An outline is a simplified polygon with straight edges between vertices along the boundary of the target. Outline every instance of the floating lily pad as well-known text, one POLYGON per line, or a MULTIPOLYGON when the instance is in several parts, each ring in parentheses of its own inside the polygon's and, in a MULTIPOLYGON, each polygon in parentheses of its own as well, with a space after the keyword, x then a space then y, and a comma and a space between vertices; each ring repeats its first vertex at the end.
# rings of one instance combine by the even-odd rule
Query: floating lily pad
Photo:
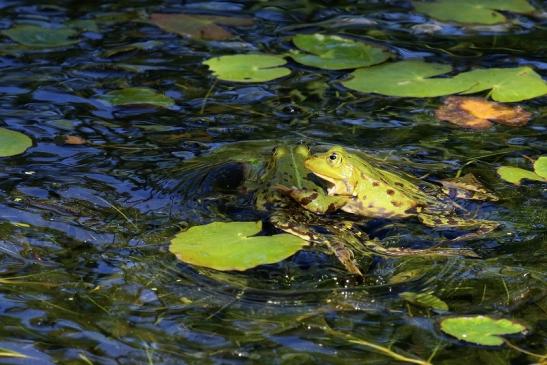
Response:
POLYGON ((343 82, 344 86, 357 91, 368 93, 375 93, 392 96, 411 97, 430 97, 446 95, 457 93, 469 89, 471 83, 468 79, 457 80, 454 78, 430 78, 450 72, 452 70, 451 66, 445 64, 429 63, 419 60, 409 60, 379 65, 354 71, 351 79, 343 82))
POLYGON ((502 68, 480 69, 462 73, 454 77, 455 80, 471 83, 472 87, 462 93, 469 94, 491 89, 490 95, 494 100, 502 102, 515 102, 529 99, 541 96, 547 94, 547 83, 534 70, 529 67, 519 67, 515 68, 502 68))
POLYGON ((295 52, 290 55, 295 61, 305 65, 324 69, 333 70, 349 69, 369 66, 383 62, 392 55, 383 48, 336 36, 317 34, 298 34, 292 38, 293 43, 301 50, 308 53, 295 52))
POLYGON ((174 105, 174 101, 169 97, 149 88, 144 88, 137 87, 133 88, 128 88, 112 91, 100 97, 113 105, 119 106, 126 105, 135 105, 142 104, 153 105, 163 107, 168 107, 174 105))
POLYGON ((464 341, 487 346, 497 346, 503 344, 503 340, 500 335, 523 333, 527 329, 523 325, 507 319, 495 319, 485 316, 475 316, 473 317, 457 317, 447 318, 441 321, 441 330, 446 333, 459 339, 464 341))
POLYGON ((169 249, 180 260, 194 265, 207 267, 219 270, 246 270, 260 265, 273 263, 281 261, 294 254, 308 243, 304 240, 289 234, 281 234, 270 236, 254 236, 262 230, 261 222, 233 222, 229 223, 219 222, 214 222, 206 225, 192 227, 186 231, 179 233, 171 242, 169 249))
POLYGON ((547 156, 540 156, 534 163, 534 169, 536 174, 546 179, 547 179, 547 156))
POLYGON ((263 82, 272 80, 289 75, 292 72, 287 67, 278 67, 286 64, 286 60, 281 56, 262 54, 245 54, 243 55, 231 55, 212 58, 205 61, 202 63, 208 66, 215 76, 222 80, 237 82, 263 82))
POLYGON ((497 172, 502 179, 506 181, 516 185, 520 185, 521 181, 525 179, 537 181, 547 182, 547 180, 541 176, 531 171, 524 169, 516 167, 508 166, 502 166, 497 169, 497 172))
POLYGON ((24 152, 32 146, 32 140, 27 136, 19 132, 3 128, 0 128, 0 157, 5 157, 20 154, 24 152))
POLYGON ((487 25, 503 23, 507 20, 505 16, 496 10, 516 12, 517 13, 532 13, 535 9, 529 4, 527 0, 460 0, 456 1, 452 0, 438 0, 433 2, 417 1, 412 1, 417 12, 420 12, 439 20, 443 21, 474 24, 483 24, 487 25))
POLYGON ((150 22, 165 30, 165 31, 196 39, 213 40, 226 40, 232 38, 233 34, 219 25, 244 26, 250 26, 254 24, 253 18, 214 16, 210 15, 182 14, 167 14, 155 13, 150 16, 150 22))
POLYGON ((527 112, 520 106, 513 107, 494 102, 489 101, 483 98, 474 97, 449 96, 444 102, 435 112, 437 119, 450 122, 461 127, 476 129, 486 129, 492 126, 494 122, 511 126, 521 126, 526 124, 531 117, 531 113, 527 112))
POLYGON ((398 295, 406 301, 418 306, 426 308, 431 308, 435 310, 444 311, 448 311, 448 305, 443 301, 437 297, 430 293, 421 293, 407 292, 403 292, 398 295))
POLYGON ((63 27, 54 29, 41 27, 33 25, 16 25, 15 27, 2 31, 2 33, 10 38, 14 41, 20 44, 31 47, 58 47, 71 45, 80 41, 72 38, 79 34, 77 31, 71 28, 63 27))

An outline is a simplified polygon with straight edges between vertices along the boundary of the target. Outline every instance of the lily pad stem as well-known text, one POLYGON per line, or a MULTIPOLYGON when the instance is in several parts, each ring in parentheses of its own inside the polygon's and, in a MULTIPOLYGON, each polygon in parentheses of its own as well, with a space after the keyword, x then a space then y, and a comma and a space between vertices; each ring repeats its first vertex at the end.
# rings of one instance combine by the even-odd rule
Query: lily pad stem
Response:
POLYGON ((200 115, 204 114, 204 112, 206 105, 208 99, 216 85, 217 81, 217 79, 215 79, 212 84, 211 86, 205 95, 199 112, 200 115))
POLYGON ((422 365, 433 365, 429 360, 425 360, 413 358, 408 357, 397 353, 386 347, 357 338, 351 335, 340 332, 332 329, 325 326, 321 329, 330 335, 344 339, 351 343, 372 348, 373 349, 398 361, 406 362, 411 363, 422 365))

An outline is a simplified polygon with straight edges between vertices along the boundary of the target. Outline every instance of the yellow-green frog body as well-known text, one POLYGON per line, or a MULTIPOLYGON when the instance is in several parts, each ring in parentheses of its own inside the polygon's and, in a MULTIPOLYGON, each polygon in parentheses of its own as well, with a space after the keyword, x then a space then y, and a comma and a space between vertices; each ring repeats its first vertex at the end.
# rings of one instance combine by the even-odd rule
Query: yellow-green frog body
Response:
MULTIPOLYGON (((403 218, 415 216, 425 225, 440 228, 478 228, 477 232, 485 233, 496 228, 498 224, 490 221, 471 219, 466 219, 456 215, 457 204, 451 200, 438 189, 438 193, 427 193, 421 190, 416 178, 391 172, 374 166, 370 163, 357 155, 350 153, 340 146, 335 146, 325 153, 309 157, 305 162, 305 166, 313 173, 331 184, 327 193, 333 198, 330 204, 329 210, 340 209, 347 212, 368 217, 403 218)), ((303 190, 295 189, 291 194, 296 199, 301 199, 309 194, 303 190)), ((324 212, 320 208, 314 212, 324 212)), ((469 238, 468 234, 459 238, 469 238)))

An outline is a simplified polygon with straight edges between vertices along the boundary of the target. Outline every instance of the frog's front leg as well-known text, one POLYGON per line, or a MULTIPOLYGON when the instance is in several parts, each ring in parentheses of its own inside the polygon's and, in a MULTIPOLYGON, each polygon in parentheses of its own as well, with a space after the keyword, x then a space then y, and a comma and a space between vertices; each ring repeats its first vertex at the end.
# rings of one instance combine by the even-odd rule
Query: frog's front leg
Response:
POLYGON ((343 196, 339 195, 333 196, 325 195, 324 193, 312 190, 300 189, 289 189, 287 191, 289 195, 303 207, 311 212, 320 214, 333 212, 340 209, 352 201, 352 196, 343 196))
POLYGON ((452 239, 451 242, 461 241, 480 238, 498 228, 500 224, 494 221, 471 219, 467 219, 456 216, 438 217, 433 215, 423 214, 419 214, 418 218, 422 224, 430 227, 444 229, 454 228, 461 229, 474 229, 474 231, 452 239))

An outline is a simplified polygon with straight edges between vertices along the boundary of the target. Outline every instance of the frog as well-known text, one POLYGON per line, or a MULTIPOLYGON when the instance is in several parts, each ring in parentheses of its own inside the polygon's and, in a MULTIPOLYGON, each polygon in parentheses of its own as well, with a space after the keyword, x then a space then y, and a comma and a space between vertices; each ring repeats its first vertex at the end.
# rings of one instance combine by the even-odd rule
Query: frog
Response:
POLYGON ((400 172, 394 172, 380 167, 354 153, 350 153, 340 146, 334 146, 326 152, 310 156, 304 162, 305 167, 327 184, 327 197, 323 197, 319 205, 308 201, 315 196, 315 192, 297 188, 292 188, 289 193, 294 200, 307 203, 304 207, 315 213, 323 214, 329 212, 340 210, 363 217, 397 219, 416 217, 423 225, 437 229, 455 229, 474 230, 450 240, 461 241, 480 237, 500 227, 498 222, 462 217, 456 213, 462 207, 444 193, 451 191, 456 198, 481 199, 494 201, 498 198, 475 185, 476 195, 471 191, 463 192, 461 186, 470 185, 471 176, 457 180, 447 180, 442 187, 427 183, 413 176, 400 172))
POLYGON ((306 167, 305 162, 312 156, 309 147, 303 143, 292 146, 286 145, 279 145, 274 148, 269 160, 258 178, 254 187, 254 205, 256 210, 267 213, 268 220, 274 227, 313 243, 326 246, 337 258, 347 271, 358 276, 363 276, 354 257, 354 250, 382 256, 406 256, 410 255, 445 256, 463 255, 473 257, 477 257, 473 250, 465 249, 455 249, 438 247, 426 249, 396 248, 385 248, 378 239, 370 239, 367 234, 358 228, 355 222, 337 217, 333 218, 317 215, 318 211, 328 211, 332 203, 332 198, 312 177, 312 172, 306 167), (308 192, 306 197, 293 198, 290 193, 296 189, 308 192))

